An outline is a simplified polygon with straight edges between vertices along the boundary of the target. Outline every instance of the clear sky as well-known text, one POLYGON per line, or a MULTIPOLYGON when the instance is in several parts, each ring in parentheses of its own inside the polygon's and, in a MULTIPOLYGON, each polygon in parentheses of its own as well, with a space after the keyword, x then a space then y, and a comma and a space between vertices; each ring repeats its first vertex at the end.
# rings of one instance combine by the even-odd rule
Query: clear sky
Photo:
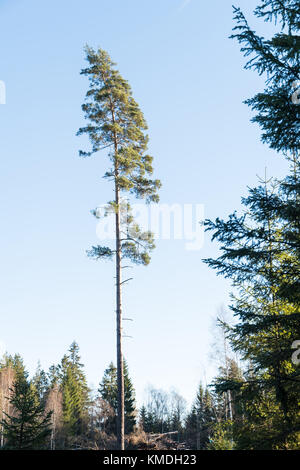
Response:
MULTIPOLYGON (((280 176, 286 171, 283 159, 261 144, 259 128, 249 122, 252 113, 242 102, 263 88, 263 80, 253 72, 243 70, 244 60, 236 43, 228 39, 232 26, 232 0, 94 0, 0 0, 0 79, 6 83, 6 105, 0 105, 1 201, 0 342, 9 353, 20 352, 31 373, 39 360, 45 369, 59 361, 74 339, 79 344, 89 383, 97 386, 109 361, 115 360, 114 267, 109 262, 97 263, 86 258, 84 251, 97 242, 96 222, 88 211, 112 198, 111 187, 101 178, 107 167, 107 159, 101 153, 88 160, 78 158, 78 150, 84 146, 84 139, 75 136, 77 129, 84 123, 81 107, 88 84, 79 71, 85 66, 83 48, 86 43, 94 47, 100 46, 109 52, 124 77, 128 79, 149 125, 150 152, 154 157, 155 175, 162 180, 161 201, 168 204, 204 204, 206 218, 223 217, 240 207, 240 199, 268 166, 268 174, 280 176)), ((167 390, 174 386, 189 401, 193 400, 199 380, 209 380, 214 371, 209 356, 212 340, 211 323, 220 305, 228 303, 229 283, 218 277, 200 259, 218 253, 207 236, 201 251, 186 251, 184 240, 158 240, 150 267, 136 267, 132 273, 134 280, 124 288, 125 315, 135 319, 126 326, 126 333, 133 337, 124 340, 124 349, 139 401, 143 401, 143 390, 150 384, 167 390)), ((248 16, 258 2, 254 0, 236 0, 248 16)), ((264 33, 272 28, 251 18, 250 24, 264 33)))

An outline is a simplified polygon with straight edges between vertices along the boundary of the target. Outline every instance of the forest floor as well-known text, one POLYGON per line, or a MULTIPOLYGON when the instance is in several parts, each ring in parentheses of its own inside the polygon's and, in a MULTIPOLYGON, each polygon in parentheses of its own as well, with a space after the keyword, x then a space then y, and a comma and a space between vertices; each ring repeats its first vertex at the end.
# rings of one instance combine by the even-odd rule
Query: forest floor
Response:
POLYGON ((177 437, 177 433, 173 432, 174 433, 164 433, 158 434, 142 433, 135 436, 131 436, 128 442, 127 449, 150 450, 186 450, 189 448, 185 442, 178 442, 177 437))

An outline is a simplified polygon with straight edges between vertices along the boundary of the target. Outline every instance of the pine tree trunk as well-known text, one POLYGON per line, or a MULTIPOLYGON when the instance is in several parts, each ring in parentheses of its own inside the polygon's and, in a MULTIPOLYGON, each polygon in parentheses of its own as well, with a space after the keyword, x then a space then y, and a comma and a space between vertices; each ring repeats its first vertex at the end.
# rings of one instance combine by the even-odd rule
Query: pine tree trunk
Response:
MULTIPOLYGON (((124 406, 124 375, 123 364, 122 341, 122 319, 121 278, 121 245, 120 222, 120 192, 118 180, 119 175, 117 159, 118 147, 118 141, 115 129, 113 135, 115 159, 114 164, 115 197, 116 210, 115 219, 116 225, 115 229, 116 233, 116 323, 117 345, 117 386, 118 390, 117 397, 117 441, 119 450, 124 450, 124 431, 125 427, 124 406)), ((115 111, 113 101, 110 99, 112 122, 115 125, 115 111)))
POLYGON ((117 326, 116 330, 117 334, 117 374, 118 396, 117 434, 118 444, 119 450, 124 450, 124 427, 125 423, 124 414, 124 377, 123 364, 122 341, 122 314, 121 291, 121 252, 120 229, 119 187, 116 181, 115 186, 116 218, 116 322, 117 326))

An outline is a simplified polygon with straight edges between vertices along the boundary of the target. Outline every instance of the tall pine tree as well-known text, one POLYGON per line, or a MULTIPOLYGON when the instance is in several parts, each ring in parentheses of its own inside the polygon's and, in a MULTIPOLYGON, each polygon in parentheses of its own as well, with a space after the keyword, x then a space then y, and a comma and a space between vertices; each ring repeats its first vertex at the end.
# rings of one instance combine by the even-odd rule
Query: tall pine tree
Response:
POLYGON ((150 260, 149 253, 154 247, 152 232, 142 232, 134 221, 130 212, 130 206, 127 202, 123 210, 121 197, 122 193, 130 193, 149 202, 158 202, 157 190, 160 186, 159 180, 151 178, 153 171, 152 163, 153 159, 147 152, 148 137, 145 133, 147 125, 143 115, 132 95, 131 89, 128 83, 116 69, 107 52, 101 49, 94 51, 91 47, 86 47, 86 58, 89 64, 81 73, 89 78, 90 86, 86 96, 86 102, 82 107, 86 118, 89 122, 87 126, 80 129, 78 134, 88 134, 93 148, 90 152, 80 152, 80 156, 89 156, 99 151, 106 149, 111 163, 111 167, 104 176, 114 184, 114 200, 108 203, 107 212, 113 212, 115 216, 115 249, 104 246, 94 246, 89 255, 97 259, 114 258, 116 267, 116 312, 117 334, 117 369, 118 391, 118 443, 120 449, 124 449, 124 380, 122 342, 122 283, 122 260, 126 258, 137 264, 148 264, 150 260), (125 230, 122 228, 125 209, 125 230))

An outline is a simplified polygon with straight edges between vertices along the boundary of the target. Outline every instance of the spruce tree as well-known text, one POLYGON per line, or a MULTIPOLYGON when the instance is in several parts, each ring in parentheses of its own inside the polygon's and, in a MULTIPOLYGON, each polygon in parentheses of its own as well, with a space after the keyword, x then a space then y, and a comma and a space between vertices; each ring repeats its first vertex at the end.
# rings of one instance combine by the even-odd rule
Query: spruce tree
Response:
POLYGON ((125 419, 125 431, 127 434, 132 433, 136 425, 136 409, 135 392, 132 381, 129 375, 128 366, 126 360, 124 360, 124 397, 125 419))
MULTIPOLYGON (((99 387, 98 391, 102 399, 109 403, 109 404, 115 412, 115 417, 110 418, 110 423, 107 424, 107 428, 111 430, 114 434, 116 430, 116 419, 118 406, 118 402, 117 398, 118 394, 117 385, 117 370, 113 363, 111 362, 105 372, 99 387)), ((125 431, 127 435, 133 431, 136 424, 136 416, 135 391, 132 382, 129 376, 128 366, 126 361, 124 359, 124 398, 125 420, 125 431)))
POLYGON ((291 249, 290 240, 286 233, 286 228, 278 214, 278 207, 283 206, 280 189, 268 190, 266 184, 250 190, 250 196, 242 201, 246 207, 243 215, 232 214, 227 221, 219 220, 206 222, 207 229, 214 232, 213 239, 220 241, 222 254, 216 259, 205 260, 211 267, 232 280, 236 293, 233 297, 231 308, 239 321, 227 331, 233 347, 249 365, 245 381, 237 380, 222 380, 223 386, 218 387, 219 391, 230 390, 245 401, 246 397, 252 402, 255 395, 259 406, 247 410, 250 421, 260 423, 261 435, 249 432, 249 441, 247 445, 257 448, 288 448, 294 446, 300 429, 298 400, 300 371, 291 363, 291 344, 300 334, 299 322, 300 318, 299 303, 282 298, 282 292, 286 290, 286 284, 295 283, 294 274, 286 270, 287 261, 293 260, 294 270, 298 266, 299 275, 299 261, 291 249), (269 428, 269 436, 267 439, 264 426, 269 428), (264 398, 269 401, 263 409, 264 398), (256 412, 260 413, 261 419, 257 416, 256 412), (276 409, 276 417, 273 416, 276 409))
POLYGON ((45 395, 47 391, 49 386, 48 379, 46 372, 42 369, 41 368, 40 362, 39 361, 35 374, 32 379, 32 383, 35 387, 37 391, 40 401, 44 403, 45 401, 45 395))
POLYGON ((185 399, 174 390, 171 391, 170 398, 170 413, 169 411, 170 417, 169 419, 170 423, 170 431, 177 431, 177 440, 180 441, 182 436, 184 419, 186 414, 186 403, 185 399))
POLYGON ((59 370, 61 387, 63 396, 63 411, 64 425, 68 435, 71 436, 79 436, 85 431, 87 419, 89 399, 89 391, 83 369, 83 364, 80 363, 79 348, 76 342, 73 342, 70 347, 69 354, 64 356, 61 362, 59 370))
POLYGON ((160 432, 160 426, 158 429, 156 417, 153 412, 144 405, 143 405, 140 410, 140 418, 139 422, 141 427, 142 427, 143 431, 147 433, 160 432))
POLYGON ((117 369, 111 361, 108 367, 105 371, 101 382, 100 382, 98 390, 100 397, 108 403, 114 412, 114 415, 108 417, 105 427, 108 433, 116 434, 117 429, 117 425, 116 418, 118 403, 117 394, 117 369))
POLYGON ((6 448, 19 450, 44 448, 47 440, 51 432, 50 426, 51 412, 46 413, 44 405, 40 403, 37 391, 34 386, 25 378, 19 375, 13 385, 12 390, 12 395, 9 402, 12 406, 12 414, 6 413, 2 423, 3 425, 6 448))
POLYGON ((147 418, 148 426, 151 430, 151 432, 158 433, 162 433, 170 431, 170 397, 168 393, 161 389, 158 389, 151 387, 148 392, 147 409, 147 418))
POLYGON ((19 355, 21 354, 15 354, 14 356, 6 354, 4 354, 0 364, 0 369, 9 367, 13 370, 17 377, 24 378, 28 377, 28 373, 26 372, 24 363, 23 358, 19 355))
POLYGON ((55 364, 51 365, 47 374, 47 377, 50 388, 51 387, 60 382, 61 375, 60 372, 60 365, 53 365, 55 364))
POLYGON ((186 419, 185 428, 186 438, 190 446, 194 449, 199 450, 203 450, 207 448, 216 418, 214 408, 213 396, 212 395, 207 388, 204 388, 201 383, 197 392, 196 398, 192 406, 192 408, 186 419))
POLYGON ((147 428, 147 410, 144 404, 139 411, 139 427, 145 432, 149 432, 147 428))
POLYGON ((15 383, 16 378, 25 380, 27 378, 28 374, 25 369, 24 363, 22 358, 19 354, 11 355, 6 354, 1 358, 0 367, 0 406, 1 414, 0 419, 2 423, 0 426, 0 445, 1 449, 4 445, 3 420, 6 412, 9 416, 12 412, 12 406, 10 400, 13 391, 12 388, 14 381, 15 383))
POLYGON ((282 181, 269 186, 267 178, 256 188, 250 189, 249 196, 242 201, 245 207, 242 215, 233 214, 226 220, 206 221, 206 229, 213 231, 213 239, 220 243, 222 255, 215 259, 207 259, 207 263, 219 273, 232 280, 235 291, 231 307, 237 318, 237 324, 228 331, 233 347, 249 363, 243 379, 223 380, 218 386, 219 391, 233 390, 243 410, 245 420, 238 434, 238 444, 243 448, 256 448, 289 449, 299 447, 299 372, 291 361, 291 345, 294 339, 299 337, 299 265, 299 153, 300 137, 299 114, 300 108, 295 89, 298 85, 300 67, 299 56, 300 47, 299 36, 300 17, 299 0, 263 0, 254 12, 257 17, 276 23, 280 31, 270 39, 261 38, 251 29, 240 8, 234 8, 236 25, 233 37, 241 43, 244 54, 249 58, 245 68, 255 70, 266 77, 266 86, 263 92, 245 102, 257 113, 252 120, 262 128, 262 141, 280 153, 292 163, 291 173, 282 181))
POLYGON ((189 447, 193 449, 198 450, 199 442, 198 436, 199 430, 198 420, 196 407, 194 403, 191 409, 186 418, 185 423, 185 439, 189 446, 189 447))
POLYGON ((277 151, 290 157, 299 156, 300 144, 300 108, 299 104, 300 86, 300 15, 299 0, 263 0, 254 12, 257 17, 267 21, 273 21, 278 27, 278 32, 270 39, 259 36, 252 30, 240 8, 234 8, 236 25, 234 29, 234 33, 231 37, 238 40, 242 47, 241 51, 249 58, 244 68, 254 70, 266 77, 266 87, 264 91, 257 94, 246 102, 256 114, 252 121, 259 124, 262 130, 262 141, 277 151))
POLYGON ((153 235, 149 232, 142 232, 132 218, 129 202, 122 204, 122 194, 130 193, 149 202, 158 202, 157 190, 160 186, 159 180, 151 178, 153 171, 152 163, 153 159, 147 152, 148 136, 145 134, 147 127, 144 117, 132 95, 131 89, 128 83, 116 69, 107 52, 101 49, 94 51, 91 47, 86 47, 86 58, 89 64, 81 73, 89 78, 90 86, 86 96, 86 102, 82 107, 86 118, 89 122, 87 126, 80 129, 78 134, 88 134, 93 148, 88 152, 81 151, 80 155, 84 157, 89 156, 101 150, 107 150, 112 167, 103 176, 114 183, 114 200, 108 203, 107 212, 113 212, 115 216, 115 249, 105 246, 94 246, 88 255, 97 259, 114 258, 116 267, 116 312, 117 334, 117 368, 118 390, 118 443, 120 449, 124 449, 124 380, 122 342, 122 283, 122 261, 125 257, 134 263, 147 265, 150 260, 149 252, 154 248, 153 235), (124 220, 125 230, 122 226, 124 220))
POLYGON ((300 208, 300 163, 299 159, 293 158, 291 162, 291 173, 281 182, 279 195, 276 199, 273 209, 276 216, 281 222, 283 229, 285 244, 284 254, 281 258, 281 270, 274 273, 276 285, 278 286, 277 296, 288 302, 299 306, 300 302, 300 208))

